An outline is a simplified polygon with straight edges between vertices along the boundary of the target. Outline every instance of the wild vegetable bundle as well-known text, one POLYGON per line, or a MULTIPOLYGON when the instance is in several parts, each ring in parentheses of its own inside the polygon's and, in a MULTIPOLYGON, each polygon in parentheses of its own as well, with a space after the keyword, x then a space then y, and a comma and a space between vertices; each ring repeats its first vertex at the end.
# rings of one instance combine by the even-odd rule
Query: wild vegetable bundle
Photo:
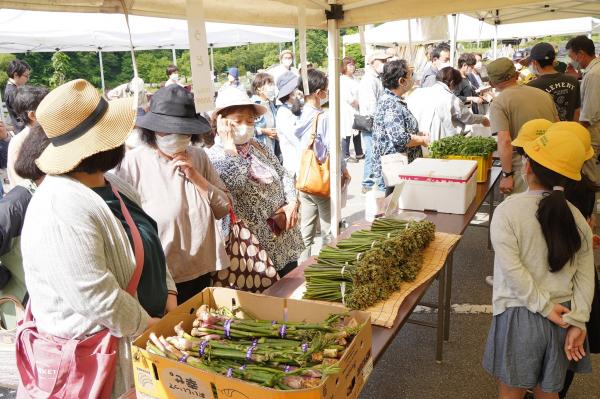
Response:
MULTIPOLYGON (((322 323, 289 322, 238 318, 237 313, 225 308, 214 310, 203 304, 196 314, 196 319, 189 335, 183 328, 181 323, 174 328, 176 335, 165 338, 152 333, 146 347, 148 352, 175 360, 203 370, 228 376, 283 390, 312 388, 319 385, 325 376, 340 372, 336 364, 353 338, 360 330, 360 325, 353 319, 341 314, 332 314, 322 323)), ((246 310, 241 312, 250 316, 246 310)))
POLYGON ((461 135, 456 135, 443 138, 431 143, 428 149, 432 158, 443 158, 454 155, 457 156, 479 156, 486 157, 495 151, 497 147, 496 139, 489 137, 469 137, 461 135))
POLYGON ((353 309, 365 309, 379 301, 389 298, 400 286, 403 281, 413 281, 422 267, 422 252, 435 237, 435 225, 429 221, 411 222, 403 222, 384 218, 375 220, 370 231, 362 230, 355 232, 349 238, 339 241, 336 247, 327 246, 321 250, 316 263, 306 268, 304 273, 307 288, 303 298, 340 302, 353 309))

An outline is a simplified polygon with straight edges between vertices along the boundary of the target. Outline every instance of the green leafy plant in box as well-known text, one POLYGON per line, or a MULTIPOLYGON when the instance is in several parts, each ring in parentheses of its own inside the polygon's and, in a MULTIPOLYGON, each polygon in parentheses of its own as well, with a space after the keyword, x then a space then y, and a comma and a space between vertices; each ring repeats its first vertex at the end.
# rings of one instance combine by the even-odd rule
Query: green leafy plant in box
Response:
POLYGON ((428 147, 432 158, 445 158, 449 156, 476 156, 487 157, 496 150, 497 146, 496 139, 489 137, 470 137, 459 135, 442 138, 434 142, 428 147))

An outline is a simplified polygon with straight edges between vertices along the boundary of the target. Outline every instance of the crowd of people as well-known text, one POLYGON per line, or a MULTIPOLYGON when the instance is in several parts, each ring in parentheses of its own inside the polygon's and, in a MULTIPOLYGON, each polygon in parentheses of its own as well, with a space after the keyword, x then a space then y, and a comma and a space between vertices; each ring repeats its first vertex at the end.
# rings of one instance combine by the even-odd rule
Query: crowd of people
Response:
MULTIPOLYGON (((586 331, 594 290, 593 235, 595 194, 600 183, 600 63, 592 41, 581 35, 567 42, 568 53, 576 70, 586 69, 582 80, 556 70, 556 50, 547 43, 536 44, 526 58, 518 58, 535 77, 525 81, 512 60, 504 57, 484 64, 479 54, 461 54, 455 69, 450 63, 450 48, 443 43, 432 50, 430 62, 417 85, 410 63, 381 51, 368 56, 362 79, 355 78, 357 61, 349 57, 342 59, 340 83, 341 149, 334 149, 327 108, 329 76, 315 68, 306 68, 306 83, 293 66, 293 53, 282 51, 278 67, 256 74, 248 90, 240 83, 238 68, 228 69, 228 82, 216 93, 216 108, 209 116, 195 113, 193 94, 180 84, 177 67, 166 67, 167 80, 147 104, 143 82, 136 79, 108 93, 108 102, 87 80, 75 79, 51 91, 26 84, 32 69, 22 60, 11 61, 5 97, 14 137, 8 142, 7 126, 0 125, 0 154, 5 153, 11 190, 0 201, 0 259, 12 268, 7 272, 25 279, 12 292, 29 305, 39 332, 64 339, 78 339, 106 329, 119 340, 119 358, 113 392, 117 397, 133 386, 127 342, 179 305, 214 283, 216 273, 227 268, 265 276, 265 267, 233 265, 229 253, 247 249, 227 247, 227 236, 241 234, 235 221, 242 220, 253 235, 241 238, 258 242, 281 278, 331 239, 331 202, 328 194, 298 188, 298 179, 311 171, 305 157, 307 150, 318 165, 328 165, 331 150, 343 153, 340 173, 345 187, 351 179, 346 163, 363 161, 362 193, 377 189, 390 193, 382 175, 382 156, 403 153, 409 162, 421 156, 431 142, 444 137, 467 133, 467 126, 481 124, 497 135, 502 175, 499 189, 510 198, 499 206, 490 228, 496 254, 493 283, 494 318, 485 353, 484 367, 500 380, 501 398, 522 398, 526 388, 532 388, 540 398, 555 398, 567 385, 572 371, 590 371, 586 331)), ((243 288, 236 279, 228 281, 232 287, 243 288)))

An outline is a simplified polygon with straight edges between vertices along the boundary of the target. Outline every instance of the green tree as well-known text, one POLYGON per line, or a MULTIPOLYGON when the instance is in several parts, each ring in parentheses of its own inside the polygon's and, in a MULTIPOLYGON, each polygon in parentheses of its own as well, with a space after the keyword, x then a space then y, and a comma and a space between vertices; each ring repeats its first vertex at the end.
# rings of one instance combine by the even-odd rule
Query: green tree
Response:
POLYGON ((55 52, 52 57, 51 62, 53 70, 53 73, 49 80, 50 86, 54 88, 63 84, 66 82, 67 77, 71 72, 71 61, 70 57, 66 54, 62 52, 55 52))
POLYGON ((6 72, 8 65, 15 57, 14 55, 10 54, 0 54, 0 87, 3 94, 7 82, 8 80, 8 76, 6 72))

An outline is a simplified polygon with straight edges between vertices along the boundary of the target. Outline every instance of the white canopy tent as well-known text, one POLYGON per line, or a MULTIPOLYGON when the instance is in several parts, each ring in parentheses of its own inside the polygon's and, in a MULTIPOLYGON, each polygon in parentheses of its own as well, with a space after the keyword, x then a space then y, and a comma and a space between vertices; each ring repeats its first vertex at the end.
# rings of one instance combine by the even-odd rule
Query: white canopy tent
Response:
POLYGON ((595 33, 600 32, 600 19, 591 17, 582 17, 578 18, 574 18, 555 20, 528 22, 520 23, 504 24, 498 25, 498 39, 504 39, 545 36, 558 35, 583 34, 595 33))
MULTIPOLYGON (((340 216, 340 169, 339 100, 339 28, 359 26, 396 20, 470 12, 477 18, 486 19, 487 11, 480 15, 481 10, 489 10, 519 8, 534 4, 541 9, 551 3, 567 17, 580 16, 563 11, 563 7, 577 9, 577 13, 585 12, 587 16, 600 14, 600 1, 594 0, 565 1, 549 0, 543 3, 535 0, 375 0, 255 0, 242 2, 238 0, 175 0, 169 1, 142 0, 0 0, 0 7, 31 10, 106 13, 124 13, 171 18, 183 18, 197 14, 198 10, 191 12, 195 7, 201 7, 205 21, 291 27, 327 29, 329 38, 328 59, 330 82, 330 129, 336 133, 332 135, 331 169, 332 235, 337 235, 340 216)), ((195 76, 194 85, 201 86, 201 80, 207 76, 195 76)), ((202 54, 193 61, 201 65, 207 54, 202 54)), ((528 7, 529 16, 538 14, 528 7)), ((194 24, 190 17, 188 25, 194 24)), ((204 46, 198 50, 204 52, 204 46)))

